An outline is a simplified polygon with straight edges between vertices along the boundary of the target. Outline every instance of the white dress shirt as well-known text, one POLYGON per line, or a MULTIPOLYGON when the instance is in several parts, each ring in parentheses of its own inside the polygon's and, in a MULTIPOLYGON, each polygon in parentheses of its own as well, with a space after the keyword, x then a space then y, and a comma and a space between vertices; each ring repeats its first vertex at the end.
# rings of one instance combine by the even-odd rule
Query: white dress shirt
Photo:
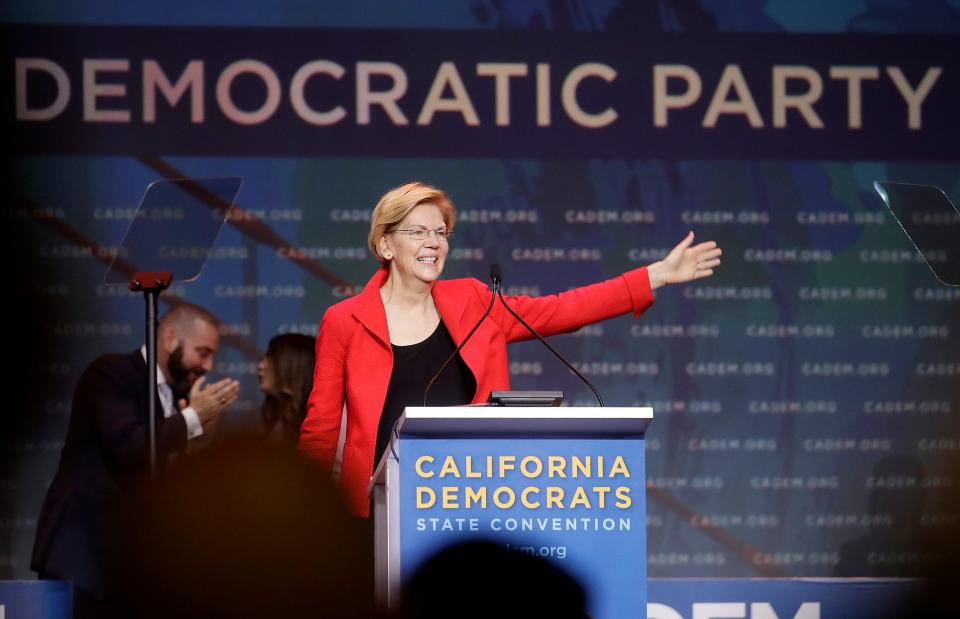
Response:
MULTIPOLYGON (((164 417, 168 418, 178 413, 172 389, 161 369, 157 366, 157 380, 158 392, 164 413, 164 417)), ((200 436, 204 433, 203 428, 197 413, 192 407, 189 406, 179 412, 185 419, 188 439, 193 439, 200 436)), ((140 352, 146 363, 146 346, 141 346, 140 352)))

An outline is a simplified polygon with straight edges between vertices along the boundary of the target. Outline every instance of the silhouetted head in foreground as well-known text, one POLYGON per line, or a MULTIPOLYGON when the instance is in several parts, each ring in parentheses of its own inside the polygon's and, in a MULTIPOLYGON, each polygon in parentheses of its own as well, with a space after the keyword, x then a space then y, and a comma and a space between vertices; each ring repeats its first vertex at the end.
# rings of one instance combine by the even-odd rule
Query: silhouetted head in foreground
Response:
POLYGON ((125 566, 123 590, 134 617, 253 617, 275 619, 313 615, 325 617, 370 617, 373 611, 369 570, 355 556, 366 547, 357 520, 347 515, 340 494, 327 476, 292 450, 252 440, 221 445, 191 456, 164 472, 137 496, 132 510, 124 516, 125 566))
POLYGON ((544 559, 509 549, 502 543, 475 541, 447 547, 426 561, 404 584, 400 616, 404 619, 437 619, 455 617, 459 619, 549 617, 553 619, 581 619, 585 617, 586 598, 583 588, 574 578, 544 559))

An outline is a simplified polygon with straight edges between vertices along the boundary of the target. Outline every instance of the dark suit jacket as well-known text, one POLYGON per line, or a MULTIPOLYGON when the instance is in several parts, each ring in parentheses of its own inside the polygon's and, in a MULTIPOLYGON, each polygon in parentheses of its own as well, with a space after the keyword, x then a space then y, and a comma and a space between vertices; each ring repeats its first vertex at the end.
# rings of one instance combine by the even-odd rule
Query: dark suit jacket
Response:
MULTIPOLYGON (((111 519, 123 499, 125 487, 148 471, 147 428, 147 368, 139 350, 125 355, 112 354, 99 357, 83 372, 75 391, 69 425, 57 472, 49 488, 38 523, 31 566, 35 571, 73 582, 77 588, 99 597, 109 595, 114 578, 111 519)), ((182 415, 174 415, 165 420, 159 396, 156 401, 159 454, 162 463, 172 454, 184 451, 187 443, 186 423, 182 415)))

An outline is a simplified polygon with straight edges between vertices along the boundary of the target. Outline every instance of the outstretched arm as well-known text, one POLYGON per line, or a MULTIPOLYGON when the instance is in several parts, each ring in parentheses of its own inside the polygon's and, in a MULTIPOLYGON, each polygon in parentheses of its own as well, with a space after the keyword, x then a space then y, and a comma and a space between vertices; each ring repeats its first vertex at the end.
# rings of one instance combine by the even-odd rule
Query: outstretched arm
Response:
MULTIPOLYGON (((654 303, 646 267, 640 267, 608 280, 573 289, 557 294, 536 297, 522 296, 504 296, 505 302, 538 332, 544 336, 573 331, 583 326, 630 312, 637 317, 654 303)), ((490 319, 499 324, 508 342, 530 339, 532 335, 498 304, 494 304, 490 319)), ((490 293, 481 282, 474 280, 476 284, 475 292, 483 305, 489 301, 490 293)))
MULTIPOLYGON (((537 297, 518 296, 505 298, 506 303, 536 330, 544 336, 576 330, 585 325, 629 312, 637 317, 653 303, 652 290, 669 284, 686 282, 711 276, 715 267, 719 266, 721 251, 713 241, 692 245, 694 236, 691 231, 664 259, 644 268, 638 268, 606 281, 570 290, 559 294, 537 297)), ((495 305, 490 317, 501 326, 508 342, 532 338, 518 322, 498 305, 495 305)), ((487 303, 490 294, 484 285, 477 281, 476 293, 483 304, 487 303)))

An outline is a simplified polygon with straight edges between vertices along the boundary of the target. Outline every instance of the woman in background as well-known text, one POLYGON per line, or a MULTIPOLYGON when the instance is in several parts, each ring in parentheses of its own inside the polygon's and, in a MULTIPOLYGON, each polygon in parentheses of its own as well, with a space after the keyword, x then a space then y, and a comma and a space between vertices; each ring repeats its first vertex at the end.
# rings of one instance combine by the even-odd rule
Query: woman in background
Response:
POLYGON ((266 435, 269 440, 293 446, 297 441, 301 425, 306 414, 307 401, 312 388, 312 375, 315 364, 315 338, 297 334, 282 334, 271 339, 266 353, 258 367, 260 386, 266 397, 261 408, 266 435))

